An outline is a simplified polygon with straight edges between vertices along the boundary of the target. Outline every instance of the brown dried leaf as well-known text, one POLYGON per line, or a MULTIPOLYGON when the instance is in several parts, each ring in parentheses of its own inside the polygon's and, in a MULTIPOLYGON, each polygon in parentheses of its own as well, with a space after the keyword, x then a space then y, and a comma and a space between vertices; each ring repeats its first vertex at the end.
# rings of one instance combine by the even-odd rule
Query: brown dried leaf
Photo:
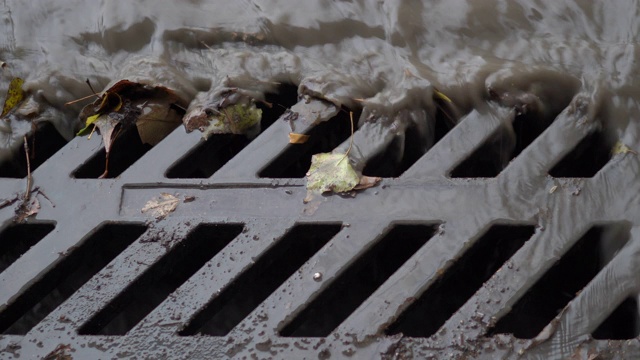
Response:
POLYGON ((149 200, 141 210, 142 214, 148 212, 154 217, 158 220, 162 219, 172 212, 176 209, 180 200, 175 196, 171 194, 167 193, 161 193, 160 197, 149 200))
POLYGON ((182 116, 173 108, 162 103, 153 102, 149 102, 142 107, 142 112, 139 116, 136 122, 136 126, 142 142, 154 146, 157 144, 182 123, 182 116))
POLYGON ((373 187, 379 183, 382 179, 383 178, 377 177, 362 176, 359 183, 352 189, 357 190, 361 190, 373 187))
POLYGON ((296 144, 302 144, 307 142, 310 137, 309 135, 302 134, 290 132, 289 135, 289 143, 296 144))

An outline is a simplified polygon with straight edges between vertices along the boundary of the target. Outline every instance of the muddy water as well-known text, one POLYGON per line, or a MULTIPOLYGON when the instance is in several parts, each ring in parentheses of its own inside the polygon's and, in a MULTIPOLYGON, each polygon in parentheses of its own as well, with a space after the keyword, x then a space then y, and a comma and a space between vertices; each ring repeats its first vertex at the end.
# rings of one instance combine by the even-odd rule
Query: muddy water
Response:
MULTIPOLYGON (((274 82, 291 82, 300 86, 300 92, 325 98, 342 105, 359 106, 391 114, 403 108, 434 107, 430 91, 434 86, 451 98, 463 113, 492 99, 506 106, 526 105, 542 112, 558 113, 577 92, 611 93, 608 118, 617 121, 618 136, 625 132, 625 143, 638 143, 638 129, 626 129, 628 119, 637 113, 638 71, 636 36, 640 26, 637 1, 619 0, 605 3, 588 1, 556 1, 543 4, 537 1, 374 1, 338 2, 307 4, 283 1, 193 1, 176 3, 171 1, 140 1, 133 4, 65 0, 47 3, 6 1, 2 7, 1 58, 9 64, 2 79, 4 89, 10 76, 21 76, 27 79, 26 88, 35 94, 37 104, 49 104, 70 114, 77 113, 79 105, 63 108, 62 103, 91 94, 84 80, 90 79, 95 88, 102 88, 118 78, 145 78, 181 90, 192 102, 192 108, 211 105, 222 87, 239 87, 259 94, 272 88, 274 82), (139 66, 140 61, 156 64, 152 66, 139 66)), ((58 130, 68 138, 74 133, 66 129, 78 124, 65 123, 43 105, 39 107, 40 116, 58 123, 58 130)))

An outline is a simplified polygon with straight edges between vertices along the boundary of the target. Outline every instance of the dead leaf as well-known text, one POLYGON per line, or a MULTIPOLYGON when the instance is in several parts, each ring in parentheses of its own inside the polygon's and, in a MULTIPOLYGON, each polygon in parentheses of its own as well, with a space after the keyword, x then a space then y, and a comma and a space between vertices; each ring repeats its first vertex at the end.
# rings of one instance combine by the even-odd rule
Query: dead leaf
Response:
POLYGON ((620 141, 619 141, 613 146, 612 153, 613 155, 620 154, 632 153, 637 155, 637 152, 633 150, 626 145, 620 141))
POLYGON ((136 123, 137 130, 143 143, 149 144, 155 146, 182 123, 182 115, 174 108, 168 107, 163 104, 153 102, 149 102, 144 105, 136 123))
POLYGON ((320 153, 312 156, 312 162, 309 170, 307 174, 307 189, 312 192, 324 193, 327 192, 341 193, 351 191, 358 185, 360 180, 358 175, 352 167, 346 154, 334 153, 320 153))
POLYGON ((24 218, 34 215, 38 213, 41 207, 40 203, 37 199, 37 197, 33 197, 29 202, 25 212, 21 215, 24 215, 24 218))
POLYGON ((142 213, 149 213, 158 220, 165 218, 168 214, 174 211, 177 207, 180 200, 175 196, 168 193, 161 193, 160 198, 153 199, 147 202, 141 210, 142 213))
POLYGON ((22 78, 14 78, 10 82, 2 113, 0 117, 3 117, 11 111, 15 107, 24 99, 24 91, 22 90, 22 86, 24 82, 22 78))
POLYGON ((296 144, 302 144, 306 142, 307 142, 310 137, 309 135, 301 134, 290 132, 289 135, 289 143, 296 144))
POLYGON ((373 187, 377 185, 382 179, 381 177, 376 177, 362 176, 359 183, 352 189, 355 190, 361 190, 373 187))
POLYGON ((231 134, 246 135, 252 132, 259 126, 262 115, 262 110, 257 108, 254 104, 246 104, 242 103, 228 106, 221 109, 208 118, 209 124, 203 132, 203 136, 206 140, 211 134, 231 134))
POLYGON ((119 134, 135 125, 142 142, 153 146, 157 144, 176 128, 180 125, 186 102, 169 89, 162 86, 151 86, 126 80, 119 81, 109 88, 97 99, 91 104, 85 106, 81 112, 80 118, 86 126, 76 134, 80 136, 89 134, 97 127, 103 139, 106 153, 105 171, 100 178, 108 176, 108 164, 111 147, 119 134))
POLYGON ((433 91, 434 97, 440 99, 449 103, 453 103, 452 100, 443 93, 438 90, 434 88, 433 91))
POLYGON ((35 196, 29 199, 21 204, 16 210, 16 216, 15 220, 17 223, 21 223, 27 218, 38 213, 41 208, 40 203, 35 196))

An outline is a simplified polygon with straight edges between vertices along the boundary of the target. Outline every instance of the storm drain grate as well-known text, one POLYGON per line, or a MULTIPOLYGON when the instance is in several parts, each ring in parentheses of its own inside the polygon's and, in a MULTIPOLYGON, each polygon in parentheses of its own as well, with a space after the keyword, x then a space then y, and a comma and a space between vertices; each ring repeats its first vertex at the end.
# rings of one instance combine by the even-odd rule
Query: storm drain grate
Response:
POLYGON ((514 118, 512 139, 506 132, 500 113, 469 112, 455 126, 439 111, 429 149, 409 126, 403 139, 385 138, 374 144, 364 143, 377 130, 367 123, 354 133, 354 156, 360 157, 364 174, 385 178, 375 187, 344 196, 320 196, 305 202, 305 176, 313 154, 349 146, 349 111, 320 100, 299 99, 291 85, 268 100, 284 106, 266 110, 261 133, 255 139, 221 134, 205 142, 197 131, 187 134, 181 126, 153 148, 142 144, 135 130, 120 137, 111 156, 109 179, 97 179, 104 170, 104 154, 99 137, 75 139, 63 146, 54 140, 33 167, 34 193, 39 205, 36 216, 16 225, 13 205, 25 191, 22 157, 0 167, 0 188, 4 197, 0 235, 0 342, 2 354, 11 357, 40 357, 68 348, 74 358, 344 357, 437 357, 444 351, 452 356, 499 357, 526 353, 541 357, 568 357, 575 351, 638 353, 638 314, 638 203, 620 207, 617 202, 639 192, 638 158, 630 153, 612 153, 608 130, 584 121, 580 111, 566 111, 541 120, 528 115, 514 118), (288 144, 291 110, 298 114, 295 131, 311 135, 306 144, 288 144))

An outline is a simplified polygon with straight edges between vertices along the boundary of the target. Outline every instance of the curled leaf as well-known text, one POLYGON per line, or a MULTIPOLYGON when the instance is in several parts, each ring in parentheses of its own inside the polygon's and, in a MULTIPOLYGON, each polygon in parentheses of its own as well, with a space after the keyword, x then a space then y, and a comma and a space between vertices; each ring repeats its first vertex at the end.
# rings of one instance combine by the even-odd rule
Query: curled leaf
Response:
POLYGON ((452 100, 443 93, 438 90, 434 88, 433 91, 434 97, 445 101, 449 103, 452 103, 452 100))
POLYGON ((22 88, 24 81, 20 78, 14 78, 10 82, 2 113, 0 117, 4 117, 8 113, 17 105, 24 99, 24 92, 22 88))
POLYGON ((154 146, 156 145, 182 123, 182 115, 174 108, 158 102, 150 101, 142 106, 141 113, 136 122, 136 126, 142 142, 154 146))
POLYGON ((383 178, 378 177, 362 176, 360 179, 359 183, 354 188, 354 190, 361 190, 373 187, 379 183, 382 179, 383 178))
POLYGON ((296 144, 302 144, 306 142, 307 142, 310 137, 309 135, 294 133, 290 132, 292 133, 289 133, 289 143, 296 144))
POLYGON ((257 108, 254 104, 246 104, 242 103, 225 107, 209 117, 209 124, 203 132, 203 137, 207 139, 210 134, 242 134, 246 135, 256 128, 260 126, 260 122, 262 115, 262 110, 257 108))
POLYGON ((359 184, 360 180, 359 176, 352 167, 346 154, 335 153, 320 153, 312 156, 312 161, 311 166, 307 174, 307 189, 312 192, 320 192, 318 193, 330 192, 339 193, 351 191, 359 184))

